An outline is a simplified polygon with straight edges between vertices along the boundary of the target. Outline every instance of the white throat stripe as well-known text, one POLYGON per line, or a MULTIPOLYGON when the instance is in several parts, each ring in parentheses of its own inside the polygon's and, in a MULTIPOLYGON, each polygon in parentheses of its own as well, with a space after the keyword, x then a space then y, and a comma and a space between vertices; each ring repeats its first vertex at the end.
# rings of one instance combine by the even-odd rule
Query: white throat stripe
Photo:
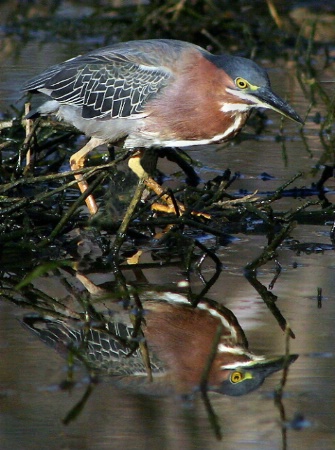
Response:
POLYGON ((222 107, 220 109, 221 112, 245 112, 249 110, 253 107, 253 105, 236 103, 232 103, 230 104, 224 103, 222 107))

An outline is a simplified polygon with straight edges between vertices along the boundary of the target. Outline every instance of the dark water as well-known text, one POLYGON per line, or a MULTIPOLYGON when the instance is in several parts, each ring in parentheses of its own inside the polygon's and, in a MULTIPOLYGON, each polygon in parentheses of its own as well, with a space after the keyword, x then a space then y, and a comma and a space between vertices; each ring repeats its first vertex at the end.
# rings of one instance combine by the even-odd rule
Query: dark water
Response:
MULTIPOLYGON (((80 416, 66 427, 61 421, 81 398, 87 386, 87 373, 82 367, 75 370, 77 385, 70 391, 60 389, 59 384, 66 377, 66 363, 61 357, 22 328, 19 321, 28 310, 17 308, 5 301, 0 301, 0 448, 5 449, 121 449, 181 449, 330 449, 335 448, 334 326, 335 302, 334 252, 329 236, 331 222, 321 224, 299 224, 291 234, 292 241, 285 241, 276 255, 283 270, 272 291, 278 298, 276 304, 297 337, 290 341, 290 353, 300 355, 297 361, 290 366, 283 399, 286 423, 282 424, 280 411, 272 393, 283 375, 279 372, 268 378, 260 389, 245 396, 235 398, 211 393, 212 405, 218 417, 223 437, 221 442, 216 440, 201 398, 197 398, 192 406, 184 406, 174 396, 161 398, 125 391, 105 380, 96 385, 80 416), (322 288, 322 301, 318 303, 318 288, 322 288), (297 247, 297 241, 305 244, 297 247)), ((283 163, 283 144, 274 138, 280 134, 280 118, 274 113, 268 113, 270 122, 260 138, 220 148, 196 148, 191 151, 192 158, 201 162, 199 173, 205 181, 226 168, 242 172, 234 187, 236 191, 258 192, 257 196, 273 190, 301 170, 305 174, 294 186, 308 187, 319 178, 309 175, 324 150, 318 134, 319 128, 312 120, 314 114, 323 109, 319 104, 309 112, 304 132, 311 154, 306 149, 296 124, 284 121, 285 148, 288 164, 283 163), (265 171, 273 176, 272 181, 262 181, 259 176, 265 171)), ((248 234, 236 233, 232 242, 219 250, 218 255, 224 267, 219 279, 206 295, 233 311, 248 338, 250 349, 257 354, 280 355, 285 352, 285 336, 274 317, 259 295, 244 276, 243 267, 258 255, 267 242, 265 234, 250 231, 248 234)), ((72 56, 85 49, 85 45, 42 45, 31 43, 15 58, 9 48, 2 59, 0 78, 0 112, 19 99, 18 88, 24 80, 50 65, 72 56)), ((263 62, 268 67, 275 91, 287 98, 303 117, 309 106, 294 78, 294 71, 286 62, 271 63, 263 62)), ((144 270, 148 285, 172 289, 186 277, 180 267, 157 268, 144 270)), ((61 275, 38 279, 39 287, 62 299, 67 293, 61 285, 61 275)), ((275 275, 275 262, 269 262, 258 271, 258 280, 267 287, 275 275)), ((293 210, 305 200, 285 196, 276 206, 283 211, 293 210)), ((327 198, 331 204, 334 200, 334 180, 327 181, 327 198)), ((335 69, 333 63, 323 74, 325 81, 335 79, 335 69)), ((97 285, 106 280, 106 274, 88 274, 97 285)), ((151 262, 151 253, 147 250, 141 262, 151 262)), ((203 271, 210 275, 213 269, 209 264, 203 271)), ((201 281, 195 277, 194 286, 201 286, 201 281)))

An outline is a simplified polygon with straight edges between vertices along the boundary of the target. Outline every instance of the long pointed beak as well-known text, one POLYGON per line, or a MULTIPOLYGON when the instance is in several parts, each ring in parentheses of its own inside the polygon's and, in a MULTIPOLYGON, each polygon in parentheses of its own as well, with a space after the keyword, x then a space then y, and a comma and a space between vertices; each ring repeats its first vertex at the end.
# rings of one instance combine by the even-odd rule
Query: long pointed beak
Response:
POLYGON ((264 383, 265 378, 291 364, 298 358, 298 355, 289 355, 269 359, 249 361, 251 362, 238 367, 238 361, 233 369, 231 364, 221 366, 222 371, 228 370, 228 377, 224 379, 219 385, 211 386, 209 390, 223 394, 233 396, 237 396, 244 395, 260 387, 264 383), (239 382, 234 382, 230 379, 230 375, 235 371, 243 373, 243 379, 239 382))
POLYGON ((264 378, 277 371, 282 370, 285 364, 289 365, 293 363, 297 359, 299 355, 294 354, 287 357, 283 356, 270 359, 257 361, 253 364, 246 370, 251 370, 251 373, 256 371, 264 377, 264 378))
POLYGON ((268 88, 262 87, 252 94, 256 97, 262 102, 262 107, 272 109, 288 118, 301 124, 305 124, 301 118, 291 106, 280 97, 274 93, 268 88))

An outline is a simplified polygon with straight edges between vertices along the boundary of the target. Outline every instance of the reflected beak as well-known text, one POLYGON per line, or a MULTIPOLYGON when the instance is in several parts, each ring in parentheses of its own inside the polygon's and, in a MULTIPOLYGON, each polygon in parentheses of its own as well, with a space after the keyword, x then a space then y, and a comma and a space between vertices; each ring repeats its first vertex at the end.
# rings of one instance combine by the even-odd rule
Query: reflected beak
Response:
POLYGON ((257 361, 246 369, 252 373, 256 371, 264 377, 266 377, 273 373, 283 369, 286 363, 287 367, 294 362, 295 362, 299 355, 288 355, 288 357, 284 356, 279 357, 271 359, 257 361))
POLYGON ((286 102, 280 97, 274 93, 268 88, 262 87, 253 93, 253 95, 262 102, 257 106, 263 106, 261 107, 272 109, 288 118, 301 124, 305 124, 301 118, 290 105, 286 102))
POLYGON ((289 355, 268 359, 259 359, 250 361, 242 366, 238 366, 239 363, 231 364, 221 366, 222 371, 229 370, 228 374, 219 385, 210 387, 209 390, 222 394, 233 396, 239 396, 247 394, 259 388, 267 377, 272 374, 287 367, 295 361, 298 357, 298 355, 289 355), (240 373, 241 379, 235 382, 229 377, 236 371, 240 373))

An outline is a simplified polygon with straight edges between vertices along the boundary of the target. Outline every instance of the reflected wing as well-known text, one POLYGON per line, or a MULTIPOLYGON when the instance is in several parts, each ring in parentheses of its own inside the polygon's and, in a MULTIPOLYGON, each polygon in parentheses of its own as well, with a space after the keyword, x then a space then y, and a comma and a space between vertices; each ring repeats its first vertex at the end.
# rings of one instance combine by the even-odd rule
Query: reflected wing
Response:
MULTIPOLYGON (((90 368, 103 373, 107 371, 110 375, 120 376, 127 375, 140 375, 147 376, 147 371, 139 348, 132 349, 131 344, 136 343, 136 338, 133 333, 133 328, 121 322, 110 322, 103 325, 107 328, 105 333, 94 329, 81 326, 77 322, 64 321, 56 319, 50 320, 36 314, 26 314, 23 319, 22 324, 40 338, 43 342, 57 351, 64 357, 67 358, 70 351, 80 361, 90 368)), ((165 369, 164 365, 155 354, 150 354, 150 362, 153 374, 165 373, 165 369)), ((142 339, 139 335, 138 340, 142 339)))

